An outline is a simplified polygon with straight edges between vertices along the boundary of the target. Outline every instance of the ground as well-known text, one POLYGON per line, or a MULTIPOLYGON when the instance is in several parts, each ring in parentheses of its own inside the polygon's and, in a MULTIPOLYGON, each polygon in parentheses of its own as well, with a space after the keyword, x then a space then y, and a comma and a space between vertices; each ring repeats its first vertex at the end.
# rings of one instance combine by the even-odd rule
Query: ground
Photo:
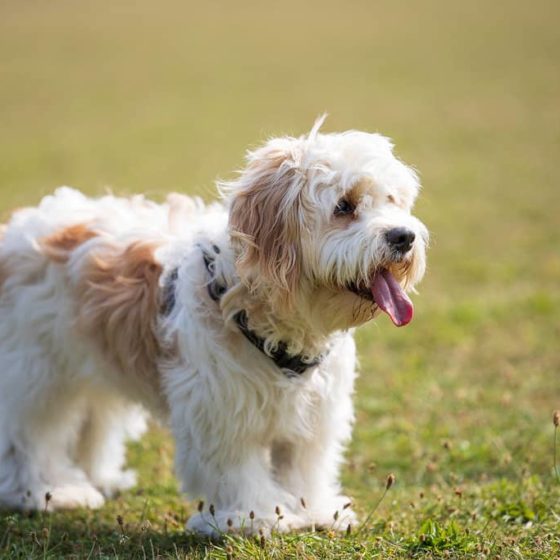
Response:
POLYGON ((21 2, 6 0, 0 3, 0 209, 5 217, 11 208, 35 202, 59 184, 70 184, 95 195, 110 185, 115 192, 145 192, 156 197, 172 189, 213 198, 213 180, 240 166, 244 149, 278 133, 303 134, 322 111, 330 112, 325 130, 356 128, 383 132, 395 139, 399 156, 419 169, 424 187, 416 212, 432 232, 428 273, 415 300, 417 313, 411 326, 397 330, 385 318, 358 331, 361 372, 356 394, 357 422, 343 477, 344 485, 366 523, 351 535, 306 534, 252 540, 229 537, 213 544, 183 535, 182 526, 197 505, 178 494, 172 471, 172 444, 164 429, 156 427, 130 450, 130 462, 141 471, 139 486, 95 512, 0 514, 0 558, 392 558, 429 557, 554 558, 560 555, 560 481, 555 475, 553 410, 560 408, 560 334, 560 173, 558 163, 560 136, 560 64, 559 3, 550 1, 475 2, 326 1, 267 3, 214 1, 189 5, 183 2, 21 2), (397 479, 379 504, 391 472, 397 479))

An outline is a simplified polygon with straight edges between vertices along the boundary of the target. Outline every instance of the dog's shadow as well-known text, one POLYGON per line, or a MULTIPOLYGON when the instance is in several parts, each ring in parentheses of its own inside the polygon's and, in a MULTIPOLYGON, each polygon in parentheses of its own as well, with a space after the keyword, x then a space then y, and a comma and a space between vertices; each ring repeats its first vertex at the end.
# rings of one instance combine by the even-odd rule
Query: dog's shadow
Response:
POLYGON ((184 557, 190 554, 203 557, 211 546, 223 546, 224 539, 213 540, 185 533, 183 520, 178 520, 170 517, 157 524, 147 519, 139 522, 129 523, 119 514, 113 522, 107 520, 106 515, 88 511, 76 511, 68 513, 47 513, 43 512, 27 513, 19 513, 0 511, 0 558, 16 557, 21 558, 67 557, 74 558, 106 558, 110 557, 133 558, 184 557))

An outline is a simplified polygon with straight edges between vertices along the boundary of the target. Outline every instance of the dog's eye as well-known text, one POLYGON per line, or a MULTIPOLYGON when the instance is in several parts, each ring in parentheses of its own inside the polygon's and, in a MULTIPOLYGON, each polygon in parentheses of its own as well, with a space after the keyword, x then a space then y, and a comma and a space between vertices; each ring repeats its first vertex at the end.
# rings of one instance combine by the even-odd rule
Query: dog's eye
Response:
POLYGON ((336 216, 352 214, 355 210, 355 206, 351 202, 344 198, 343 198, 338 201, 334 211, 334 215, 336 216))

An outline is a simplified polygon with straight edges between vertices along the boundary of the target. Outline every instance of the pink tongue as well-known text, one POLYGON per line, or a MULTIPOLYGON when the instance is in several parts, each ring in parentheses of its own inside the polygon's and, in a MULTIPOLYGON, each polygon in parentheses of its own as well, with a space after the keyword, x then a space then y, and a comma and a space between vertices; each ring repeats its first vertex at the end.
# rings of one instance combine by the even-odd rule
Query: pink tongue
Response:
POLYGON ((370 288, 376 303, 384 312, 388 314, 394 324, 398 327, 406 325, 412 320, 414 309, 411 301, 394 277, 387 269, 382 269, 376 273, 371 282, 370 288))

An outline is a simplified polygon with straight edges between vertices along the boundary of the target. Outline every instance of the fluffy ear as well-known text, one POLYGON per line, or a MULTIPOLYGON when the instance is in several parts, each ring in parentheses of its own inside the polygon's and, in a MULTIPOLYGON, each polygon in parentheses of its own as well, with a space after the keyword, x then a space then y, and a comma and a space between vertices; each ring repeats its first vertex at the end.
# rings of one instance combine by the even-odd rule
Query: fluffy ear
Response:
POLYGON ((238 261, 238 269, 240 274, 254 283, 263 283, 271 284, 286 292, 287 299, 291 299, 299 282, 301 269, 300 242, 300 220, 301 192, 303 177, 294 160, 293 147, 294 140, 283 139, 270 142, 264 147, 249 154, 247 168, 243 171, 239 180, 227 185, 231 198, 229 225, 233 240, 241 249, 238 261))

